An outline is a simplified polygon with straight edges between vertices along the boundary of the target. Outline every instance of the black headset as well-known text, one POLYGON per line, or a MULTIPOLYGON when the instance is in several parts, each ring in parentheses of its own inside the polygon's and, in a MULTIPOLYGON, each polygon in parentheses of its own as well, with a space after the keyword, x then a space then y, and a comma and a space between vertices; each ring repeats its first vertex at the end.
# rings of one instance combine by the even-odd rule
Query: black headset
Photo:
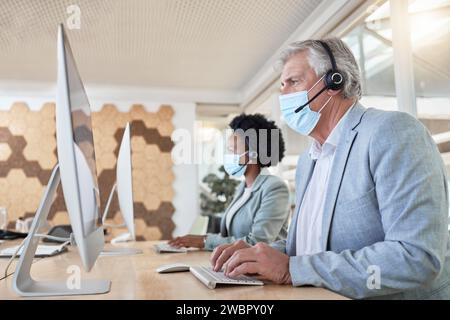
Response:
POLYGON ((303 105, 298 107, 295 111, 295 114, 299 112, 318 97, 321 94, 326 90, 339 90, 343 88, 345 81, 344 77, 337 67, 336 61, 331 49, 327 43, 321 40, 317 40, 318 44, 319 42, 325 50, 329 57, 331 63, 332 69, 328 70, 324 77, 324 83, 325 85, 323 89, 318 92, 315 96, 303 105))

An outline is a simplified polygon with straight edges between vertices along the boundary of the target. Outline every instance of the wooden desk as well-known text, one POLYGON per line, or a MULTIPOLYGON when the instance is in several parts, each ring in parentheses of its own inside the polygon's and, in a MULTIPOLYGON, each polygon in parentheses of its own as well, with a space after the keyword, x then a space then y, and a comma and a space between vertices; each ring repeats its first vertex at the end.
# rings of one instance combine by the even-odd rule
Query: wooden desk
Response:
MULTIPOLYGON (((0 244, 0 250, 1 250, 18 245, 22 242, 23 239, 18 239, 20 240, 5 241, 1 243, 0 244)), ((4 271, 10 259, 8 258, 0 258, 0 280, 4 279, 5 278, 4 273, 4 271)), ((18 260, 19 259, 15 259, 10 266, 8 272, 8 276, 10 276, 14 273, 18 260)), ((38 261, 38 260, 42 258, 35 258, 34 262, 38 261)), ((0 300, 1 298, 1 292, 0 294, 0 300)))
MULTIPOLYGON (((165 274, 159 274, 154 270, 160 265, 178 262, 194 265, 208 265, 210 253, 201 251, 176 254, 157 254, 153 248, 154 242, 138 242, 136 243, 121 244, 122 247, 130 247, 141 248, 145 253, 132 256, 103 256, 99 257, 92 271, 87 273, 82 270, 81 274, 84 279, 95 278, 112 280, 110 292, 102 295, 54 297, 54 299, 160 299, 168 300, 183 299, 215 299, 226 300, 230 299, 247 300, 292 299, 296 300, 305 299, 347 299, 342 296, 322 288, 307 287, 295 288, 291 286, 284 286, 269 284, 260 287, 240 286, 221 287, 214 290, 209 289, 188 272, 165 274)), ((33 264, 32 273, 35 279, 41 280, 58 278, 63 279, 68 276, 66 272, 68 265, 82 265, 75 248, 70 248, 68 253, 53 257, 38 260, 33 264)), ((0 299, 21 299, 12 289, 12 275, 0 281, 0 299)), ((108 243, 107 248, 112 246, 108 243)), ((46 297, 40 299, 50 299, 46 297)))

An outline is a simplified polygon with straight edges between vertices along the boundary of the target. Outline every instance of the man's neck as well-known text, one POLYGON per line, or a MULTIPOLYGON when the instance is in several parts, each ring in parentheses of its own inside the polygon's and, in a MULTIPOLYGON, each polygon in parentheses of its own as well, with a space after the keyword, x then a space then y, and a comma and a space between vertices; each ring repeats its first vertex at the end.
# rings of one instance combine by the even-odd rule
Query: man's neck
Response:
POLYGON ((329 108, 329 111, 323 113, 319 122, 317 126, 311 134, 311 137, 315 139, 320 145, 323 145, 333 130, 337 125, 342 118, 347 112, 356 102, 353 100, 346 99, 344 100, 339 100, 331 101, 329 106, 326 108, 329 108))

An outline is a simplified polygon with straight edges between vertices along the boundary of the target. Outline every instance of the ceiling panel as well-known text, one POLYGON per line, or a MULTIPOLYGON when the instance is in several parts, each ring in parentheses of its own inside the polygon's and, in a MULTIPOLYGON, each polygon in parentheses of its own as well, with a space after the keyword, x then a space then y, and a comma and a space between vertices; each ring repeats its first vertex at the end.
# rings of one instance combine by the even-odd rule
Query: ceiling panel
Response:
POLYGON ((65 22, 69 15, 66 11, 68 5, 77 3, 81 10, 81 29, 67 31, 83 80, 88 83, 217 90, 239 90, 311 13, 322 0, 88 0, 32 0, 0 0, 0 79, 56 81, 56 31, 58 23, 65 22))

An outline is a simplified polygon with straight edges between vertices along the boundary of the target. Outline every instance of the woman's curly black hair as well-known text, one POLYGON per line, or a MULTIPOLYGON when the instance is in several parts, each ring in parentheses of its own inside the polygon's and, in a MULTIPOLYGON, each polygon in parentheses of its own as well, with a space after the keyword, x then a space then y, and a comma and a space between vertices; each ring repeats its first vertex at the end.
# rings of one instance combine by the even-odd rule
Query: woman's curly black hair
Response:
POLYGON ((274 122, 269 120, 262 114, 253 114, 249 115, 242 113, 242 114, 234 118, 229 125, 231 129, 235 132, 240 129, 245 133, 248 130, 254 129, 256 132, 256 142, 252 144, 257 144, 253 147, 249 146, 248 136, 246 136, 246 147, 253 150, 256 148, 257 155, 257 163, 261 168, 276 165, 283 159, 285 151, 285 145, 281 130, 274 122), (272 145, 273 143, 277 144, 278 150, 278 157, 273 160, 272 153, 272 145), (275 137, 278 137, 278 141, 272 141, 272 130, 277 130, 275 137), (265 154, 264 161, 260 158, 265 154), (261 141, 262 138, 266 141, 261 141), (260 130, 265 129, 267 130, 260 130))

